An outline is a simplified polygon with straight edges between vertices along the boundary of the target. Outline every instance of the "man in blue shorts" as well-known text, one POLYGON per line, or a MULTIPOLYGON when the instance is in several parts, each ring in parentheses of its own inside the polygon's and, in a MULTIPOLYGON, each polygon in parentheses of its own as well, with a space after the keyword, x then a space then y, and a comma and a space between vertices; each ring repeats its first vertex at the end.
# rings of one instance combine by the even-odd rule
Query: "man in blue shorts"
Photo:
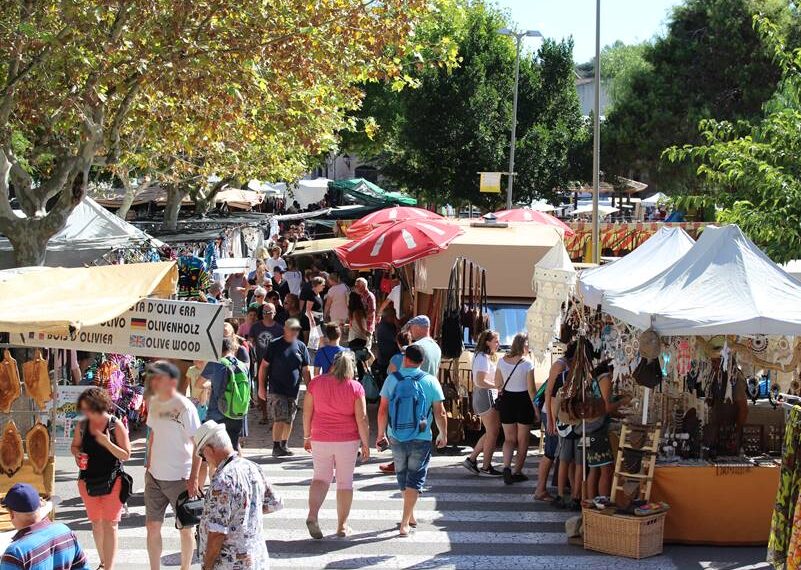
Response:
POLYGON ((384 447, 388 442, 391 446, 397 480, 404 499, 403 511, 399 532, 402 537, 408 536, 411 528, 416 526, 414 508, 424 485, 431 455, 432 423, 436 421, 439 434, 436 440, 437 448, 447 446, 447 416, 443 405, 444 395, 436 378, 419 369, 424 360, 423 351, 414 344, 405 348, 403 368, 388 376, 382 388, 378 419, 377 447, 384 447))

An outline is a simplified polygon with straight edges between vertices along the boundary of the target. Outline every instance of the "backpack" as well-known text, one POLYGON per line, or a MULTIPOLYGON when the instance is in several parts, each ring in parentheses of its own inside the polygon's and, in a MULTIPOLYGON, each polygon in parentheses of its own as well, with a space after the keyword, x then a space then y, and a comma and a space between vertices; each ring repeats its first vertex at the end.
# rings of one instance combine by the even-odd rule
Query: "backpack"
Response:
POLYGON ((428 415, 433 405, 427 401, 426 395, 420 382, 426 375, 422 372, 412 377, 404 376, 395 371, 393 375, 398 381, 389 403, 389 423, 394 439, 401 442, 411 441, 420 433, 426 430, 428 420, 428 415))
POLYGON ((223 358, 219 361, 228 370, 228 380, 223 393, 219 400, 218 404, 220 410, 225 417, 236 420, 244 418, 248 413, 251 400, 251 384, 247 370, 234 358, 223 358))

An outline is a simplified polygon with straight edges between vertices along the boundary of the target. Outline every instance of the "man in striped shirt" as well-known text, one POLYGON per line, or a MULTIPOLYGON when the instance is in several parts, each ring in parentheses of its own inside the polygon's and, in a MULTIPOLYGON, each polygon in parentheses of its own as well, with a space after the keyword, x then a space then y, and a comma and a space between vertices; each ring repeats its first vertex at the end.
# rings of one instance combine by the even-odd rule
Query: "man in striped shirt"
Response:
POLYGON ((0 559, 0 570, 89 570, 86 556, 80 546, 74 533, 64 524, 51 522, 47 517, 47 510, 43 508, 38 492, 29 484, 14 484, 0 503, 9 510, 12 524, 17 531, 10 544, 0 559))

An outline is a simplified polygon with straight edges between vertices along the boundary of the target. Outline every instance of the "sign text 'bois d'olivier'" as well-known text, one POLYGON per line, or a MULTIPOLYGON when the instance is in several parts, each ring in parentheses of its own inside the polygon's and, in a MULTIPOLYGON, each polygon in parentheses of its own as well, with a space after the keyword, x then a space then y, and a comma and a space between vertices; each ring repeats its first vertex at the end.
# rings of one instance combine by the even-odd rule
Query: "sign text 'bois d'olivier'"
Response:
POLYGON ((224 311, 221 304, 153 299, 141 299, 134 307, 117 317, 99 325, 84 327, 72 334, 57 334, 41 332, 20 333, 21 344, 36 347, 62 348, 150 357, 159 357, 192 360, 217 361, 220 356, 221 342, 223 337, 224 311))

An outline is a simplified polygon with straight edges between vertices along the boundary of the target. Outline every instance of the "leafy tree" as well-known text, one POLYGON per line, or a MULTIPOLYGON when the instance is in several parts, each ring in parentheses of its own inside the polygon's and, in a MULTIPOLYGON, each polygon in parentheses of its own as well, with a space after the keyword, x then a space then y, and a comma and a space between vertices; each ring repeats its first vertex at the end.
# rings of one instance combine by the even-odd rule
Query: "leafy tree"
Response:
POLYGON ((627 86, 608 115, 603 128, 603 169, 616 174, 629 175, 632 170, 647 173, 652 184, 658 185, 661 191, 680 192, 694 184, 693 172, 683 165, 661 161, 661 152, 670 145, 701 142, 697 128, 699 120, 712 117, 722 120, 735 121, 759 116, 762 104, 772 96, 780 77, 780 69, 772 60, 772 53, 752 27, 752 16, 761 10, 784 29, 791 23, 791 13, 785 0, 688 0, 675 8, 668 22, 666 35, 644 48, 644 67, 631 75, 627 86))
POLYGON ((736 223, 778 263, 801 257, 801 163, 797 160, 801 150, 801 50, 792 50, 786 43, 778 26, 765 17, 756 17, 757 27, 768 45, 773 47, 776 60, 782 72, 782 82, 778 92, 765 107, 764 117, 755 123, 706 120, 700 124, 704 144, 669 148, 665 154, 670 161, 695 164, 706 193, 679 198, 676 202, 678 207, 714 205, 720 208, 716 218, 723 223, 736 223))
POLYGON ((232 177, 244 172, 260 175, 303 171, 307 157, 333 145, 336 131, 344 126, 346 113, 359 105, 362 95, 353 83, 396 76, 399 68, 393 61, 413 46, 415 22, 429 10, 426 0, 287 0, 283 2, 236 2, 232 0, 153 0, 144 3, 133 0, 12 0, 0 13, 0 230, 12 243, 18 264, 41 265, 48 239, 62 228, 72 210, 83 199, 92 165, 129 173, 133 170, 165 183, 174 198, 200 187, 210 172, 232 177), (25 217, 20 218, 11 210, 14 198, 25 217))
MULTIPOLYGON (((367 154, 380 165, 382 174, 395 184, 436 203, 468 201, 484 207, 493 207, 501 201, 502 195, 480 194, 477 171, 507 171, 515 50, 512 41, 496 33, 498 29, 509 26, 501 12, 480 2, 453 4, 447 17, 431 25, 429 31, 433 37, 450 37, 457 49, 457 67, 443 65, 410 71, 412 88, 395 90, 388 84, 369 85, 360 120, 372 120, 377 127, 372 138, 345 137, 345 149, 367 154)), ((521 59, 517 141, 515 198, 523 202, 541 196, 550 197, 554 189, 567 183, 570 172, 570 150, 583 131, 575 89, 571 43, 546 41, 535 56, 524 53, 521 59)))

